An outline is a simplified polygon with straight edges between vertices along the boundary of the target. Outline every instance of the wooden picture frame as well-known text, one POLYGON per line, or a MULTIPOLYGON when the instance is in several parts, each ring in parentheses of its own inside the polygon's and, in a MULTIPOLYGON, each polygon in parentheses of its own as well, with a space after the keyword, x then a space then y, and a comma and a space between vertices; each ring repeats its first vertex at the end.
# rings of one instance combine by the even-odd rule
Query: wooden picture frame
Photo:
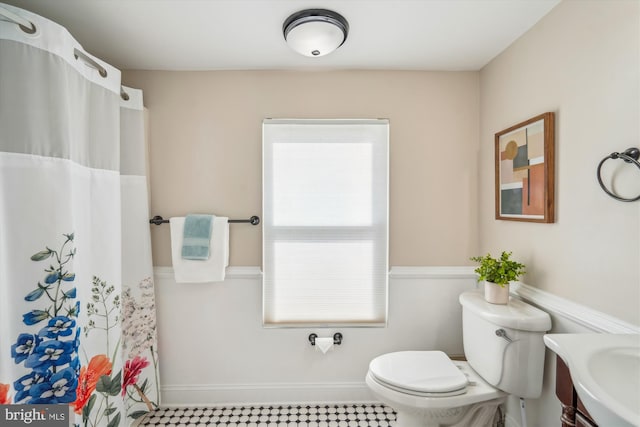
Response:
POLYGON ((554 223, 554 189, 555 185, 554 140, 555 116, 553 112, 546 112, 495 134, 495 219, 502 220, 550 223, 554 223))

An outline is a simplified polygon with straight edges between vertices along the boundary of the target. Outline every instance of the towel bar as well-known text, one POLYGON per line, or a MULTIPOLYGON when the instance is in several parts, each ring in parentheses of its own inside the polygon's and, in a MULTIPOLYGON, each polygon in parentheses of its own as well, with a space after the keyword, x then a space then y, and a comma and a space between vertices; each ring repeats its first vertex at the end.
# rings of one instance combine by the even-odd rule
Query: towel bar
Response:
MULTIPOLYGON (((229 219, 228 222, 231 223, 249 223, 254 226, 260 224, 260 218, 257 216, 253 216, 248 219, 229 219)), ((169 223, 169 220, 165 220, 162 216, 155 216, 149 220, 150 224, 160 225, 164 223, 169 223)))

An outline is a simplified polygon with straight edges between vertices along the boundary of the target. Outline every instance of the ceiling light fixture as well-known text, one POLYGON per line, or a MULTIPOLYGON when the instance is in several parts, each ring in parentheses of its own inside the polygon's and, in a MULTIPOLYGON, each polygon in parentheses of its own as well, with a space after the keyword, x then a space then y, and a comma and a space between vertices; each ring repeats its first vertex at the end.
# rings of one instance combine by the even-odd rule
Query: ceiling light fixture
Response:
POLYGON ((312 57, 324 56, 334 51, 344 43, 347 37, 349 28, 348 22, 343 16, 336 12, 324 9, 307 9, 295 13, 289 16, 285 21, 283 25, 283 34, 286 41, 293 50, 305 56, 312 57))

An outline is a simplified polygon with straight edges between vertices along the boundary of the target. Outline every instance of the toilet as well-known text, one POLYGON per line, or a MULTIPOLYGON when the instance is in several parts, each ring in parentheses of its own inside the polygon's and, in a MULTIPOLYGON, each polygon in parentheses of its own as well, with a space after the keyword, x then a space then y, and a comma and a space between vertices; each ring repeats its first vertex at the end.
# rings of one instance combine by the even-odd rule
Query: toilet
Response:
POLYGON ((551 328, 550 316, 537 308, 513 298, 505 305, 490 304, 484 300, 483 294, 477 291, 469 291, 460 295, 459 301, 462 306, 463 320, 463 339, 466 361, 453 361, 442 351, 402 351, 380 355, 371 361, 366 378, 366 384, 378 399, 395 410, 397 415, 396 427, 482 426, 492 426, 499 406, 512 394, 520 398, 539 398, 542 388, 545 348, 542 335, 551 328))

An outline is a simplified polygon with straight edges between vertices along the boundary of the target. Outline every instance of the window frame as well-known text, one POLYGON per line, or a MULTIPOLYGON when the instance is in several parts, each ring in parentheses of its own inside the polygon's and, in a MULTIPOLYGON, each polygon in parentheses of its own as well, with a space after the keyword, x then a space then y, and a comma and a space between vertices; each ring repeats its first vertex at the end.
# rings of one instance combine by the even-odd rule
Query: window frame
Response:
MULTIPOLYGON (((263 310, 262 317, 263 327, 271 328, 343 327, 386 327, 388 320, 388 300, 389 286, 388 281, 389 259, 389 120, 385 119, 264 119, 263 127, 263 197, 266 197, 267 173, 272 169, 265 163, 273 160, 273 153, 266 153, 268 144, 266 126, 273 125, 342 125, 365 125, 386 126, 384 140, 379 140, 384 144, 383 151, 384 170, 371 169, 376 173, 384 174, 384 194, 373 190, 371 204, 372 213, 375 205, 382 203, 384 210, 384 224, 374 222, 370 226, 356 225, 269 225, 268 218, 273 213, 268 211, 273 201, 263 200, 263 220, 268 219, 263 224, 263 310), (329 242, 343 241, 371 241, 375 252, 372 256, 372 261, 384 259, 383 267, 384 275, 378 273, 377 284, 383 276, 382 291, 378 285, 370 294, 376 313, 382 312, 380 321, 336 319, 274 321, 268 313, 268 302, 274 301, 267 287, 267 267, 275 263, 270 259, 275 251, 275 247, 267 248, 269 244, 275 245, 278 241, 291 242, 308 240, 309 231, 315 236, 326 237, 329 242), (267 233, 275 231, 282 238, 274 239, 267 239, 267 233), (345 229, 349 238, 335 238, 335 236, 344 235, 345 229), (358 235, 362 236, 361 240, 356 239, 358 235)), ((375 278, 376 269, 371 273, 375 278)), ((374 181, 371 186, 375 189, 374 181)))

